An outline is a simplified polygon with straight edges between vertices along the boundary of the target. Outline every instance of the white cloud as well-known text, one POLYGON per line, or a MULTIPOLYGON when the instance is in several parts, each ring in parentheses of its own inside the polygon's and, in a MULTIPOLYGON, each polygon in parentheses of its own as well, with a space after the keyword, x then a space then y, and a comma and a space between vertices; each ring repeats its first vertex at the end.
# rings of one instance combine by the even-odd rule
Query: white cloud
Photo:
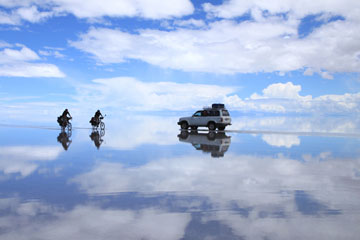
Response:
POLYGON ((343 117, 330 117, 317 115, 317 116, 298 117, 280 116, 275 117, 257 116, 252 116, 232 117, 233 123, 229 129, 254 131, 254 133, 263 134, 265 133, 270 134, 282 133, 287 134, 293 134, 293 137, 302 134, 300 133, 312 135, 318 133, 326 135, 327 134, 334 134, 338 133, 348 135, 360 133, 360 118, 351 116, 343 117))
POLYGON ((21 44, 17 44, 11 48, 8 46, 0 51, 0 76, 17 77, 65 77, 65 74, 56 66, 52 64, 34 62, 40 60, 40 57, 32 50, 21 44))
POLYGON ((15 25, 19 24, 20 21, 19 16, 7 13, 8 12, 2 11, 0 9, 0 24, 15 25))
MULTIPOLYGON (((81 35, 80 40, 70 43, 75 47, 94 56, 101 63, 121 63, 130 59, 140 60, 160 67, 192 71, 229 74, 240 73, 275 72, 285 73, 296 70, 305 71, 304 75, 309 75, 309 71, 320 74, 324 79, 333 79, 333 73, 342 72, 359 72, 360 66, 359 56, 360 52, 360 34, 357 30, 360 19, 360 4, 356 1, 348 0, 344 3, 335 1, 303 1, 299 2, 289 1, 277 1, 270 3, 258 0, 248 1, 242 1, 232 0, 216 6, 209 3, 204 4, 204 9, 211 15, 230 19, 212 21, 207 26, 203 20, 190 19, 186 20, 177 19, 172 23, 178 27, 169 31, 161 31, 149 29, 138 29, 138 33, 130 33, 119 30, 100 28, 93 28, 81 35), (301 18, 310 14, 323 14, 317 18, 327 19, 337 14, 343 16, 345 20, 327 23, 316 29, 308 36, 304 38, 299 38, 298 29, 301 18), (254 19, 250 21, 237 22, 231 18, 250 11, 254 19), (281 17, 277 13, 287 13, 287 18, 281 17)), ((107 0, 100 3, 95 0, 88 1, 85 5, 80 0, 55 0, 33 1, 1 1, 1 5, 13 10, 0 13, 0 22, 11 24, 19 24, 22 20, 37 22, 52 16, 69 13, 81 18, 96 19, 103 17, 138 17, 154 19, 176 18, 194 13, 194 7, 189 0, 148 1, 150 0, 122 1, 107 0)))
MULTIPOLYGON (((26 6, 18 8, 12 10, 7 12, 5 11, 0 11, 0 24, 15 25, 20 25, 23 21, 27 21, 33 23, 37 23, 42 21, 48 18, 53 16, 55 13, 50 11, 39 11, 37 7, 33 5, 34 6, 26 6)), ((1 7, 1 2, 0 5, 1 7)))
POLYGON ((39 50, 39 54, 43 56, 54 56, 56 58, 63 58, 66 56, 59 51, 57 50, 39 50))
POLYGON ((298 38, 297 33, 298 22, 291 19, 285 20, 275 16, 265 21, 254 22, 250 21, 240 22, 229 20, 218 21, 211 23, 204 29, 187 29, 179 28, 172 31, 166 31, 143 29, 134 34, 107 28, 91 28, 87 33, 80 35, 80 40, 69 43, 75 47, 94 56, 99 63, 120 63, 132 59, 140 60, 159 67, 192 71, 229 74, 240 73, 272 72, 277 71, 282 73, 310 68, 325 78, 332 78, 331 74, 337 72, 359 72, 360 62, 357 57, 360 52, 360 33, 356 31, 358 24, 353 22, 345 21, 332 22, 321 27, 305 38, 298 38))
POLYGON ((213 16, 225 18, 231 18, 243 15, 248 12, 259 11, 267 11, 271 14, 286 13, 294 15, 298 18, 313 14, 326 13, 339 14, 351 19, 360 19, 355 15, 359 12, 360 4, 357 0, 346 0, 341 2, 337 1, 320 0, 316 1, 307 0, 303 1, 281 0, 270 1, 254 0, 229 0, 220 5, 215 5, 208 3, 202 4, 206 12, 213 16))
POLYGON ((137 16, 145 18, 156 19, 178 17, 190 14, 193 12, 194 8, 192 4, 189 0, 170 0, 166 1, 158 0, 153 1, 145 0, 140 0, 134 1, 130 0, 120 1, 109 0, 103 1, 101 3, 95 0, 88 1, 85 6, 82 1, 64 0, 55 0, 55 3, 59 5, 60 10, 71 13, 80 18, 87 18, 107 16, 114 17, 133 17, 137 16))
POLYGON ((108 107, 115 109, 138 111, 147 110, 159 111, 164 110, 186 110, 190 108, 198 108, 209 104, 209 102, 218 101, 222 100, 224 96, 234 91, 234 88, 228 87, 223 87, 215 85, 197 84, 182 84, 171 82, 143 82, 130 77, 120 77, 108 79, 94 79, 92 84, 78 86, 78 94, 75 99, 81 104, 91 106, 96 103, 96 105, 103 108, 108 107))
POLYGON ((173 111, 186 110, 196 110, 215 102, 224 102, 230 110, 237 110, 243 112, 263 112, 286 113, 312 113, 316 114, 339 113, 353 113, 359 111, 360 99, 360 93, 337 95, 326 95, 314 98, 310 95, 304 96, 301 95, 301 86, 290 82, 286 83, 278 83, 272 84, 265 88, 262 95, 254 93, 248 98, 242 99, 235 93, 237 89, 233 87, 224 87, 217 85, 195 84, 184 84, 169 82, 143 82, 133 78, 127 77, 119 77, 117 78, 93 80, 92 84, 78 86, 77 90, 78 94, 75 98, 79 105, 86 109, 95 104, 101 108, 120 109, 127 111, 158 111, 169 110, 173 111))
POLYGON ((112 0, 105 0, 101 2, 94 0, 87 1, 85 5, 83 1, 77 0, 48 0, 42 1, 34 0, 14 1, 2 0, 0 5, 13 10, 13 12, 7 16, 10 20, 6 21, 6 14, 2 22, 0 14, 0 23, 11 24, 20 24, 21 20, 24 20, 32 22, 37 22, 41 20, 55 15, 64 14, 72 14, 79 18, 99 18, 107 16, 108 17, 139 17, 151 19, 159 19, 179 17, 193 13, 194 8, 190 0, 169 0, 165 1, 159 0, 135 0, 137 1, 127 0, 118 1, 112 0), (38 11, 38 7, 40 7, 48 11, 38 11))
POLYGON ((183 20, 178 20, 174 21, 174 25, 182 27, 194 27, 198 28, 205 27, 206 25, 206 24, 203 20, 197 19, 195 19, 191 18, 193 19, 183 20))
POLYGON ((270 85, 266 88, 262 90, 263 94, 264 95, 259 95, 255 93, 250 96, 250 99, 259 99, 278 98, 293 99, 310 100, 312 99, 311 95, 305 96, 304 97, 299 95, 299 93, 301 90, 301 86, 299 85, 295 85, 291 82, 288 82, 284 84, 282 83, 275 83, 270 85))
POLYGON ((53 16, 54 13, 52 12, 39 12, 37 7, 36 6, 33 6, 29 7, 24 7, 17 9, 16 10, 16 14, 18 14, 21 19, 24 20, 34 23, 39 22, 43 20, 52 16, 53 16))
POLYGON ((295 85, 290 82, 284 83, 275 83, 270 85, 262 91, 262 95, 255 93, 251 95, 249 99, 243 100, 236 95, 226 96, 224 102, 236 109, 244 111, 253 111, 276 112, 284 112, 313 113, 318 114, 325 113, 350 113, 359 112, 360 107, 360 93, 351 94, 347 93, 343 95, 325 95, 314 98, 310 95, 304 96, 300 96, 301 86, 299 85, 295 85))
POLYGON ((20 50, 8 48, 3 49, 0 53, 0 64, 17 62, 20 61, 27 61, 38 60, 39 58, 39 56, 33 51, 25 46, 20 45, 19 47, 21 48, 20 50))

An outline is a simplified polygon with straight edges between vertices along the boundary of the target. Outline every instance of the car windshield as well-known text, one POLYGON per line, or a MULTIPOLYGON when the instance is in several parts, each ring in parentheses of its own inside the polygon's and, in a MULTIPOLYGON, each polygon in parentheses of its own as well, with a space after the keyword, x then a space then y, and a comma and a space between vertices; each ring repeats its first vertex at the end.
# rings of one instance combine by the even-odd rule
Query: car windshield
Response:
POLYGON ((222 116, 230 116, 228 111, 226 110, 222 110, 222 116))

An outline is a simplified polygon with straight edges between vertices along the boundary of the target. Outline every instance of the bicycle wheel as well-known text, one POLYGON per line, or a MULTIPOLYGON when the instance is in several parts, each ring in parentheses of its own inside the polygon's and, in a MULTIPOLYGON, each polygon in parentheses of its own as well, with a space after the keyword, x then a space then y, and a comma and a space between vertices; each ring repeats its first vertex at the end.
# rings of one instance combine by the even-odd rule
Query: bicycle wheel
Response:
POLYGON ((105 129, 105 123, 104 122, 100 122, 100 129, 103 130, 105 129))

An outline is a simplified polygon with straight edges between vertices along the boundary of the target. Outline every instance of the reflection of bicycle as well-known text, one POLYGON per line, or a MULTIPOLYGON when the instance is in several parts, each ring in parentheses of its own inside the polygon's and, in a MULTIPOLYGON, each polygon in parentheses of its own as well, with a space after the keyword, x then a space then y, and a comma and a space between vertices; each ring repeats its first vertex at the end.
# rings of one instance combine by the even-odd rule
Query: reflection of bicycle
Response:
POLYGON ((105 124, 102 120, 105 118, 103 117, 99 117, 99 118, 97 121, 93 116, 89 122, 91 123, 93 130, 97 129, 99 126, 101 130, 105 130, 105 124))
POLYGON ((69 147, 72 141, 70 138, 71 136, 71 131, 65 132, 66 131, 61 131, 58 136, 57 139, 57 141, 61 143, 64 149, 64 150, 68 150, 69 147))
POLYGON ((95 130, 93 130, 90 136, 91 139, 94 143, 97 149, 99 149, 104 140, 102 138, 105 134, 105 130, 103 129, 100 130, 100 134, 97 129, 95 130))
POLYGON ((62 129, 63 132, 65 129, 69 132, 71 132, 72 128, 72 125, 70 121, 73 118, 68 118, 70 119, 66 118, 64 120, 64 118, 60 116, 59 118, 58 116, 58 122, 62 129))

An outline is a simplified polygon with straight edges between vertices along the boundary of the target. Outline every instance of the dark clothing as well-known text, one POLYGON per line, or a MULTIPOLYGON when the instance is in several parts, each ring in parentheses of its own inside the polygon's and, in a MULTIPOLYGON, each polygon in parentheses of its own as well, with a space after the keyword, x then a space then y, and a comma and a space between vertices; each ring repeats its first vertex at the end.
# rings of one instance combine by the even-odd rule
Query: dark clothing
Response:
POLYGON ((69 109, 65 109, 63 113, 59 118, 58 116, 58 120, 57 120, 60 126, 65 127, 66 127, 67 124, 72 117, 71 116, 68 110, 69 109))
POLYGON ((65 119, 71 119, 71 116, 68 110, 66 109, 65 109, 62 115, 62 118, 65 119))
POLYGON ((100 122, 100 119, 104 117, 103 116, 100 111, 101 110, 97 110, 94 116, 94 117, 91 118, 90 123, 94 126, 98 126, 100 122))
POLYGON ((99 110, 97 111, 96 112, 94 116, 96 119, 100 118, 100 116, 103 117, 103 116, 99 110))

